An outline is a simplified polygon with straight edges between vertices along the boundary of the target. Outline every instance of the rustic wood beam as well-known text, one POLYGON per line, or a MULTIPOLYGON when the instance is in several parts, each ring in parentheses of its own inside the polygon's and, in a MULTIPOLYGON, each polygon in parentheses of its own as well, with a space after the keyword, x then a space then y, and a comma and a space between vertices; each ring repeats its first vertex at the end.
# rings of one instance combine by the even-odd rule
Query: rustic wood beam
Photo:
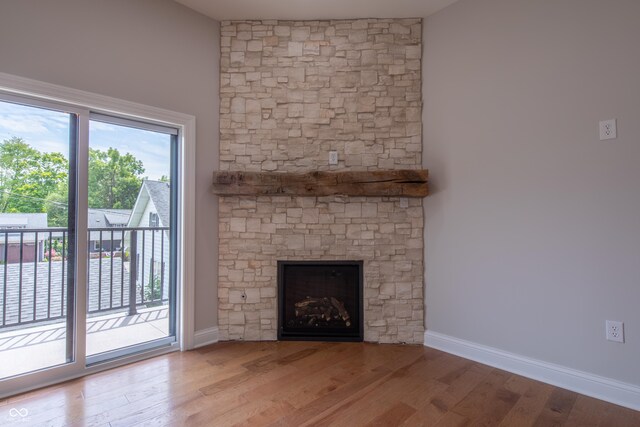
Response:
POLYGON ((424 197, 428 195, 428 170, 379 170, 377 171, 317 171, 306 173, 258 172, 242 172, 224 171, 214 172, 212 192, 218 195, 249 195, 258 196, 262 195, 279 196, 327 196, 331 195, 424 197))

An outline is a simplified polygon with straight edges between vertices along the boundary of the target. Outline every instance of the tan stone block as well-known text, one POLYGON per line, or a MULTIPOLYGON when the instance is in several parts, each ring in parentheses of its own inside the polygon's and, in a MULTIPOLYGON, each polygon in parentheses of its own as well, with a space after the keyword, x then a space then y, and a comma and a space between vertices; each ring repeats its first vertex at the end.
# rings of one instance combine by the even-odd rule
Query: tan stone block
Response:
POLYGON ((394 269, 395 271, 404 272, 408 272, 412 270, 413 266, 413 265, 412 261, 408 260, 403 260, 399 261, 395 261, 394 264, 394 269))
POLYGON ((405 51, 407 60, 408 59, 420 59, 421 57, 422 49, 421 45, 408 45, 410 46, 405 46, 405 51))
MULTIPOLYGON (((259 288, 261 298, 274 298, 276 297, 277 289, 274 287, 261 287, 263 288, 259 288)), ((264 310, 262 311, 261 312, 261 317, 264 318, 275 318, 275 311, 271 310, 274 312, 271 316, 264 313, 268 310, 264 310)))
POLYGON ((375 320, 370 320, 366 322, 368 327, 386 327, 387 325, 387 320, 383 319, 379 319, 375 320))
POLYGON ((235 311, 231 311, 230 313, 229 311, 229 324, 232 325, 244 325, 245 323, 245 316, 244 312, 235 311))
POLYGON ((360 20, 356 20, 351 23, 351 28, 355 30, 359 30, 366 29, 369 27, 369 23, 367 19, 358 19, 360 20))
POLYGON ((286 247, 289 249, 295 250, 296 249, 304 249, 305 246, 304 235, 288 235, 285 237, 286 247))
POLYGON ((278 36, 286 37, 290 36, 291 32, 291 28, 288 26, 275 26, 273 30, 275 35, 278 36))
POLYGON ((246 296, 246 303, 260 303, 260 289, 258 288, 248 288, 245 290, 246 296))
POLYGON ((360 239, 362 234, 362 225, 360 224, 348 224, 346 227, 346 237, 349 239, 360 239))
POLYGON ((291 29, 291 40, 296 41, 304 41, 309 39, 310 37, 310 27, 306 26, 302 27, 295 27, 291 29))
POLYGON ((299 117, 303 117, 304 115, 304 108, 303 104, 297 103, 291 103, 289 104, 288 105, 288 111, 287 115, 292 118, 299 117))
POLYGON ((406 134, 407 136, 411 136, 420 135, 422 130, 422 127, 421 122, 411 122, 406 124, 406 134))
POLYGON ((362 43, 367 41, 368 35, 366 30, 351 30, 348 35, 348 39, 350 43, 362 43))
POLYGON ((373 218, 377 217, 378 213, 378 207, 377 203, 362 203, 362 217, 371 218, 373 218))
POLYGON ((261 118, 261 114, 257 113, 258 114, 246 114, 246 125, 247 129, 260 129, 262 120, 261 118))
POLYGON ((288 42, 288 56, 293 57, 302 56, 303 54, 303 43, 299 42, 288 42))
POLYGON ((382 283, 380 287, 380 295, 383 296, 387 296, 387 297, 396 295, 396 285, 393 283, 382 283))
POLYGON ((345 144, 345 154, 363 154, 365 150, 364 142, 362 141, 357 140, 355 141, 347 141, 345 144))
POLYGON ((346 225, 344 224, 334 224, 330 225, 330 230, 333 235, 339 235, 337 236, 345 235, 346 231, 346 225))
POLYGON ((286 214, 282 213, 273 213, 271 221, 275 224, 285 224, 286 222, 286 214))
POLYGON ((264 161, 263 161, 261 165, 261 169, 264 171, 274 171, 278 169, 278 165, 276 162, 268 160, 264 161))
POLYGON ((378 83, 378 75, 377 71, 367 70, 362 70, 361 73, 360 83, 364 86, 370 86, 377 85, 378 83))
POLYGON ((350 166, 362 166, 362 158, 363 156, 359 154, 355 155, 350 155, 348 154, 344 156, 344 160, 345 166, 349 167, 350 166))
POLYGON ((230 231, 235 232, 245 232, 246 230, 246 218, 231 218, 230 221, 230 231))
POLYGON ((358 218, 362 216, 362 204, 360 203, 349 203, 345 205, 345 217, 350 218, 358 218))
POLYGON ((398 23, 391 23, 390 25, 389 32, 393 34, 409 34, 412 32, 411 31, 410 27, 405 26, 398 23))
POLYGON ((231 52, 245 52, 247 47, 247 42, 241 40, 233 39, 231 43, 231 52))
POLYGON ((233 113, 240 114, 244 114, 246 110, 245 111, 245 107, 246 103, 244 98, 239 97, 235 97, 231 99, 231 112, 233 113))
POLYGON ((388 71, 389 75, 398 75, 405 74, 406 70, 404 64, 400 65, 389 65, 389 69, 388 71))
POLYGON ((361 65, 365 66, 366 65, 376 65, 378 62, 377 52, 374 50, 364 50, 361 54, 361 65))
POLYGON ((407 121, 410 122, 421 122, 421 109, 417 107, 409 107, 405 109, 405 116, 407 121))
POLYGON ((315 208, 303 208, 302 218, 302 222, 306 224, 317 224, 319 221, 319 209, 315 208))
POLYGON ((260 101, 252 99, 247 99, 245 105, 246 114, 247 113, 261 113, 261 105, 260 101))
POLYGON ((245 60, 245 53, 243 52, 231 52, 230 55, 230 62, 232 66, 235 65, 240 65, 244 64, 245 60))
POLYGON ((306 55, 320 55, 320 42, 314 41, 305 41, 304 44, 303 49, 303 53, 306 55))
POLYGON ((256 52, 261 52, 263 49, 263 44, 262 40, 252 40, 248 42, 247 47, 247 51, 256 52))
POLYGON ((246 221, 246 231, 249 232, 259 232, 260 230, 261 220, 258 218, 247 218, 246 221))
POLYGON ((396 298, 401 299, 411 299, 412 297, 412 288, 411 283, 396 283, 396 298))
POLYGON ((320 117, 320 104, 318 103, 314 103, 312 104, 304 104, 303 106, 304 114, 304 118, 315 118, 320 117))
POLYGON ((278 83, 276 78, 270 77, 263 77, 261 80, 261 85, 265 87, 269 87, 272 88, 277 87, 278 83))
POLYGON ((259 72, 247 72, 245 75, 246 82, 259 81, 261 77, 261 73, 259 72))
POLYGON ((375 36, 375 43, 393 43, 394 41, 394 35, 392 34, 381 34, 375 36))
POLYGON ((360 112, 375 112, 375 106, 376 98, 372 97, 362 96, 358 98, 357 103, 357 111, 360 112))
POLYGON ((238 31, 236 37, 239 40, 251 40, 252 36, 251 31, 238 31))
POLYGON ((295 67, 293 68, 288 68, 287 71, 287 75, 290 82, 295 82, 297 83, 306 81, 305 80, 305 68, 301 67, 295 67))
POLYGON ((278 46, 279 42, 279 37, 277 36, 270 36, 268 37, 264 37, 263 40, 263 45, 266 47, 273 47, 278 46))
POLYGON ((319 249, 322 247, 321 240, 321 236, 313 235, 305 235, 304 238, 304 249, 308 250, 319 249))
POLYGON ((302 217, 302 208, 287 208, 286 212, 287 216, 287 217, 300 218, 302 217))
POLYGON ((243 291, 238 289, 234 290, 235 289, 231 289, 230 291, 229 289, 229 303, 234 304, 241 304, 245 303, 245 300, 243 291))
POLYGON ((262 55, 260 52, 247 52, 245 55, 244 65, 248 66, 249 67, 258 67, 261 65, 262 55))
POLYGON ((233 87, 244 86, 246 83, 245 77, 244 73, 231 73, 229 84, 233 87))

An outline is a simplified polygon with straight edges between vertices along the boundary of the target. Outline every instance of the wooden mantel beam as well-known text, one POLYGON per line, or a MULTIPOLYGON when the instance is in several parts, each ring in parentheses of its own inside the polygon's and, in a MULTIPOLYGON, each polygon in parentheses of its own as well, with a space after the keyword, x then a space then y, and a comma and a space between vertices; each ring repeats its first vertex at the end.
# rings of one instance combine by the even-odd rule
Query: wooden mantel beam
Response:
POLYGON ((317 171, 305 173, 263 172, 242 172, 224 171, 214 172, 212 192, 218 195, 232 195, 259 196, 263 195, 278 196, 325 196, 336 195, 359 196, 383 196, 424 197, 428 195, 428 170, 378 170, 376 171, 317 171))

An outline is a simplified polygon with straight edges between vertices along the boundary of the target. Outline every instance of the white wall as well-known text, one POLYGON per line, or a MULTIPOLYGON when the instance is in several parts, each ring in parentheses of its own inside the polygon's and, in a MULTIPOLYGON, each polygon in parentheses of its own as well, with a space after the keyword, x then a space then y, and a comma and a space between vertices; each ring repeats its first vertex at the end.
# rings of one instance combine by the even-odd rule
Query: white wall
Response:
POLYGON ((640 385, 640 98, 640 3, 636 0, 462 0, 427 19, 424 32, 424 164, 431 172, 433 193, 426 201, 426 323, 429 330, 634 384, 640 385), (604 341, 605 319, 625 321, 627 344, 604 341), (602 143, 598 138, 598 120, 618 118, 619 139, 602 143))
POLYGON ((217 324, 217 243, 217 201, 208 192, 212 172, 218 165, 218 144, 219 24, 170 0, 55 0, 2 1, 0 8, 0 71, 91 92, 193 115, 197 119, 196 178, 196 329, 204 329, 217 324))

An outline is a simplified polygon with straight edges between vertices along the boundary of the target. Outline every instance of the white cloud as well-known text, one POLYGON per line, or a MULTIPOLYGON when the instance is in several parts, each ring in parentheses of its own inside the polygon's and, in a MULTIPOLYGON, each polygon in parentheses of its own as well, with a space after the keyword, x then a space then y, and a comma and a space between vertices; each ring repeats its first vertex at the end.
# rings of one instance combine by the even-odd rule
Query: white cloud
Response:
POLYGON ((44 134, 49 132, 43 121, 36 117, 28 117, 9 115, 0 116, 0 126, 5 132, 18 134, 15 136, 20 136, 19 134, 44 134))
POLYGON ((112 132, 116 130, 115 126, 110 124, 96 121, 92 120, 91 122, 90 120, 90 126, 91 130, 103 131, 112 132))

